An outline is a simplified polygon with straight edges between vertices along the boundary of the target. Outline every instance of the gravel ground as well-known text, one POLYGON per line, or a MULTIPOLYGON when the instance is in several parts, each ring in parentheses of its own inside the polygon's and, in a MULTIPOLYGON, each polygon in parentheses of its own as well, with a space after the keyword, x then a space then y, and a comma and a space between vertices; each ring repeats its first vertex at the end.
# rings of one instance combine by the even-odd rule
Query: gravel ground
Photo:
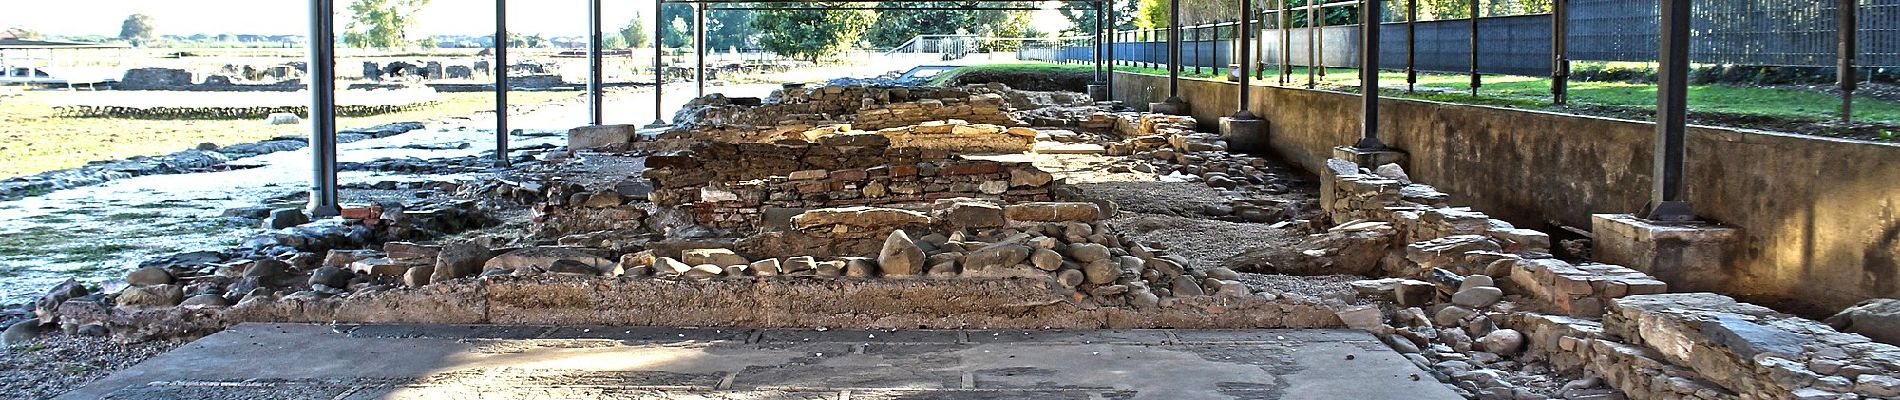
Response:
POLYGON ((20 399, 41 399, 53 397, 172 349, 187 342, 182 340, 158 341, 131 344, 117 343, 105 338, 73 336, 50 332, 35 343, 10 347, 0 352, 0 393, 0 397, 20 399))

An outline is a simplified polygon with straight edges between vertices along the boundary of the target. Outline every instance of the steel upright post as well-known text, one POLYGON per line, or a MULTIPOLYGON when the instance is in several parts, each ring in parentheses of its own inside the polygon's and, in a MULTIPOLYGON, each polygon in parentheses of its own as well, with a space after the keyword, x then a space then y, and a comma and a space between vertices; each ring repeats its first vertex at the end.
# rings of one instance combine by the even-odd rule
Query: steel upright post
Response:
POLYGON ((1553 56, 1551 92, 1554 104, 1567 104, 1568 92, 1568 79, 1570 68, 1570 62, 1567 57, 1567 33, 1568 29, 1567 20, 1568 0, 1553 0, 1552 25, 1552 50, 1553 56))
POLYGON ((654 110, 655 120, 647 126, 651 127, 658 127, 667 125, 663 115, 664 71, 663 33, 664 20, 663 15, 665 2, 656 0, 655 5, 654 31, 651 39, 653 44, 654 54, 653 70, 654 74, 654 110))
POLYGON ((495 83, 496 107, 496 124, 495 133, 496 145, 495 166, 500 167, 508 167, 511 163, 508 157, 509 150, 508 101, 507 96, 510 88, 509 77, 509 64, 507 54, 509 43, 506 25, 506 0, 496 0, 495 35, 495 65, 492 73, 495 83))
POLYGON ((706 93, 706 32, 705 25, 707 4, 695 4, 695 21, 694 25, 695 35, 694 41, 696 48, 696 74, 695 79, 697 86, 696 97, 704 97, 706 93))
POLYGON ((308 52, 308 85, 311 93, 310 124, 312 130, 309 139, 313 164, 313 181, 307 211, 311 217, 321 218, 339 215, 340 211, 337 181, 335 107, 334 0, 310 0, 308 52))
POLYGON ((1856 34, 1858 30, 1857 13, 1859 8, 1856 0, 1839 0, 1837 8, 1837 29, 1838 53, 1837 78, 1839 87, 1842 92, 1841 113, 1840 117, 1842 122, 1850 122, 1852 118, 1852 107, 1853 93, 1857 88, 1856 57, 1857 53, 1856 34))
POLYGON ((1479 74, 1478 56, 1479 48, 1479 21, 1481 0, 1470 0, 1469 7, 1471 14, 1469 20, 1469 53, 1470 95, 1475 97, 1481 84, 1481 78, 1479 74))
POLYGON ((1643 213, 1643 217, 1651 220, 1684 221, 1693 219, 1694 215, 1685 197, 1684 165, 1686 160, 1686 100, 1690 47, 1691 0, 1661 0, 1660 15, 1660 49, 1658 71, 1658 96, 1654 150, 1651 198, 1643 213))
POLYGON ((1361 90, 1363 102, 1361 124, 1362 137, 1353 147, 1365 150, 1380 150, 1386 148, 1377 137, 1380 93, 1379 88, 1379 52, 1380 42, 1381 0, 1362 0, 1360 55, 1361 61, 1360 70, 1361 90))
POLYGON ((1406 33, 1406 70, 1407 92, 1413 92, 1417 81, 1416 58, 1416 23, 1418 16, 1417 0, 1407 0, 1406 33))
POLYGON ((588 57, 589 77, 587 87, 587 94, 589 110, 589 120, 591 125, 602 125, 604 117, 604 95, 602 61, 603 35, 602 10, 602 0, 589 0, 588 17, 589 28, 588 49, 588 57))

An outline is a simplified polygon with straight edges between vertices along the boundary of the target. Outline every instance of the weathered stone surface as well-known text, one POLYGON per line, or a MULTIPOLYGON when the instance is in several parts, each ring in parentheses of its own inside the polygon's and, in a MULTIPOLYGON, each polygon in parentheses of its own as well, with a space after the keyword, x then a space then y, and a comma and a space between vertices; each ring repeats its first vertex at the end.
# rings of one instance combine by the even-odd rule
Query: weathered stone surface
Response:
POLYGON ((171 284, 161 284, 157 285, 130 287, 120 292, 115 299, 116 304, 122 307, 141 308, 158 308, 176 306, 185 298, 182 286, 171 284))
POLYGON ((1045 222, 1060 222, 1075 221, 1088 222, 1102 218, 1101 211, 1097 204, 1081 202, 1029 202, 1009 205, 1005 207, 1005 214, 1008 219, 1014 221, 1045 222))
MULTIPOLYGON (((574 248, 550 247, 528 247, 501 254, 487 260, 483 265, 483 269, 520 269, 530 267, 546 268, 553 265, 556 261, 565 260, 575 261, 602 271, 609 269, 615 263, 594 253, 574 248)), ((448 252, 446 248, 442 257, 447 257, 448 252)), ((440 265, 437 272, 440 273, 440 265)))
POLYGON ((16 346, 23 345, 39 337, 42 332, 42 324, 37 320, 22 320, 6 327, 4 333, 0 333, 0 345, 11 346, 16 346))
POLYGON ((937 201, 932 207, 937 218, 952 227, 958 228, 975 229, 1001 227, 1007 224, 1004 209, 990 202, 971 199, 946 199, 937 201))
POLYGON ((914 276, 923 273, 925 254, 903 230, 893 230, 891 234, 887 237, 877 257, 879 269, 885 276, 914 276))
POLYGON ((173 276, 163 268, 157 267, 144 267, 135 270, 127 274, 124 279, 128 285, 137 286, 168 284, 173 282, 173 276))
POLYGON ((844 207, 810 210, 793 217, 792 224, 794 228, 804 230, 839 226, 877 228, 892 228, 907 225, 925 225, 931 222, 930 217, 919 212, 887 208, 869 207, 844 207))
POLYGON ((716 248, 714 249, 688 249, 682 251, 681 261, 691 265, 709 264, 724 267, 738 265, 748 265, 752 261, 728 249, 716 248))
POLYGON ((1451 300, 1455 304, 1469 308, 1480 309, 1485 308, 1497 303, 1503 297, 1503 292, 1499 289, 1495 287, 1483 286, 1478 286, 1460 290, 1453 295, 1451 300))
POLYGON ((443 247, 437 256, 429 283, 438 283, 479 274, 490 257, 489 248, 470 244, 454 244, 443 247))
POLYGON ((1869 299, 1827 318, 1824 322, 1835 329, 1845 332, 1857 333, 1883 343, 1900 345, 1900 299, 1869 299))

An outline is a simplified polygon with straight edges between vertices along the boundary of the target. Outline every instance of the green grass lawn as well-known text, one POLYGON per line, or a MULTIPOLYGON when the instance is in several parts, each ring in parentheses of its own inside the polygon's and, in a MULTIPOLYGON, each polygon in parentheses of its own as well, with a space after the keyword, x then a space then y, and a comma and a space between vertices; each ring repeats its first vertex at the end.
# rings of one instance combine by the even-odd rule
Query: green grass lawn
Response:
MULTIPOLYGON (((1689 91, 1689 107, 1692 112, 1771 117, 1805 121, 1831 120, 1838 118, 1840 99, 1837 95, 1816 91, 1784 88, 1714 84, 1690 86, 1689 91)), ((1503 75, 1481 75, 1482 83, 1475 98, 1468 92, 1469 76, 1461 74, 1420 73, 1415 92, 1407 93, 1404 72, 1389 71, 1380 73, 1381 88, 1391 96, 1471 104, 1481 104, 1532 109, 1547 109, 1551 107, 1550 78, 1503 75)), ((1572 82, 1568 85, 1572 105, 1652 110, 1656 100, 1655 85, 1623 82, 1572 82)), ((1863 98, 1854 101, 1854 119, 1858 121, 1879 121, 1888 124, 1900 122, 1900 102, 1863 98)), ((1312 71, 1323 88, 1356 90, 1359 83, 1358 70, 1349 68, 1327 68, 1323 77, 1312 71)), ((1069 72, 1093 72, 1092 64, 1031 64, 1010 64, 974 66, 980 68, 1040 69, 1069 72)), ((1198 74, 1190 67, 1181 72, 1182 77, 1197 78, 1225 77, 1225 69, 1204 68, 1198 74)), ((1304 87, 1308 81, 1307 68, 1295 67, 1289 75, 1289 86, 1304 87)), ((1116 71, 1166 75, 1166 69, 1125 66, 1117 66, 1116 71)), ((1270 65, 1263 79, 1256 80, 1256 84, 1277 85, 1279 71, 1270 65)))
MULTIPOLYGON (((48 101, 50 97, 64 93, 29 91, 20 96, 0 99, 0 178, 76 167, 92 161, 121 159, 141 155, 157 155, 189 149, 200 143, 228 145, 287 135, 306 134, 300 125, 266 125, 262 120, 166 120, 74 117, 58 115, 48 101)), ((431 120, 493 110, 493 95, 489 93, 441 93, 441 99, 435 106, 409 111, 365 117, 339 118, 338 123, 342 128, 363 127, 386 123, 431 120)), ((533 105, 580 97, 579 92, 525 91, 510 93, 511 105, 533 105)))

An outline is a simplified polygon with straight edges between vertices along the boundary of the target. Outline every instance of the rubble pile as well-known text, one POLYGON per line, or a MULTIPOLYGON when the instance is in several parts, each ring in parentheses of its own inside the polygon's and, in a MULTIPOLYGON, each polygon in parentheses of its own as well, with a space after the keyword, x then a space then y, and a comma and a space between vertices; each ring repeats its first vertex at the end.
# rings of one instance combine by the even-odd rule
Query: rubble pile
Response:
POLYGON ((1355 289, 1380 303, 1342 308, 1339 315, 1347 325, 1372 331, 1436 377, 1475 398, 1790 399, 1890 398, 1896 395, 1900 349, 1821 324, 1709 293, 1670 293, 1665 282, 1623 266, 1559 260, 1550 254, 1551 237, 1536 230, 1518 228, 1470 209, 1446 204, 1448 196, 1427 185, 1411 182, 1395 164, 1368 171, 1348 161, 1330 160, 1322 182, 1322 205, 1334 219, 1351 218, 1329 232, 1311 236, 1294 251, 1251 251, 1229 261, 1230 268, 1299 274, 1346 270, 1387 278, 1355 282, 1355 289), (1338 258, 1345 253, 1362 254, 1382 247, 1382 258, 1338 258), (1559 383, 1552 374, 1576 378, 1559 383))

